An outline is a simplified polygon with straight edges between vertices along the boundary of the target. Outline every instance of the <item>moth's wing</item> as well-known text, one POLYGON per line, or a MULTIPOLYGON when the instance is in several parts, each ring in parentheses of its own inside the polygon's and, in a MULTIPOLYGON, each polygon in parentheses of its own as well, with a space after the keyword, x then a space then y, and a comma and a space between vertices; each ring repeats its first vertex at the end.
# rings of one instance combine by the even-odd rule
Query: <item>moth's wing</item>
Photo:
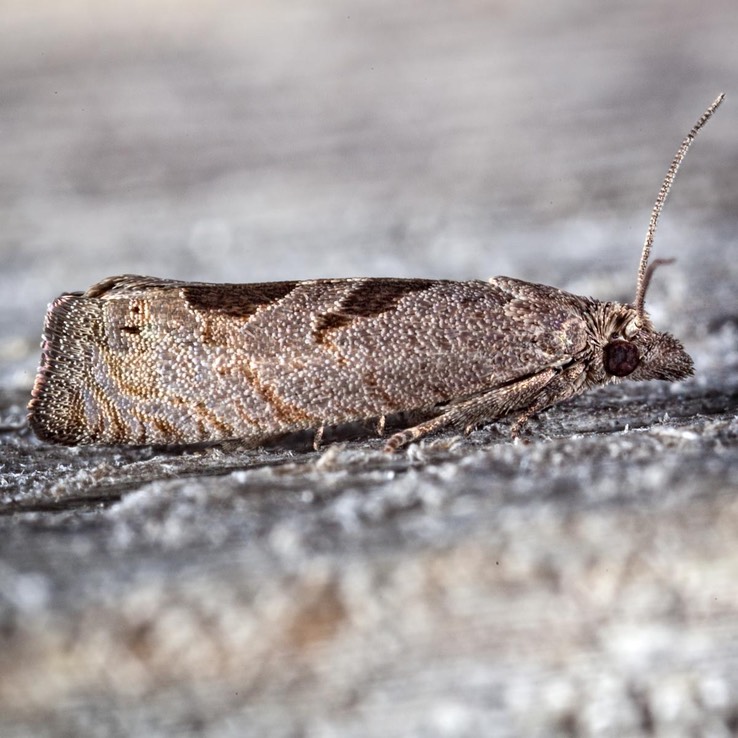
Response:
POLYGON ((269 362, 278 363, 277 346, 280 339, 289 344, 292 338, 289 326, 273 325, 271 339, 252 329, 250 320, 266 311, 290 295, 300 282, 223 285, 181 282, 136 275, 124 275, 105 279, 84 292, 66 293, 51 303, 45 319, 42 356, 29 407, 29 424, 41 439, 63 443, 186 443, 264 435, 308 422, 303 413, 271 402, 267 386, 260 386, 250 364, 263 348, 269 352, 269 362))
POLYGON ((366 390, 360 349, 355 356, 343 356, 327 338, 347 324, 391 311, 393 304, 431 284, 430 280, 331 280, 224 285, 180 282, 130 275, 106 279, 82 293, 67 293, 54 301, 46 316, 42 357, 29 408, 29 423, 42 439, 65 443, 190 443, 236 438, 258 438, 321 424, 381 414, 384 410, 372 388, 366 390))
POLYGON ((584 330, 575 297, 555 290, 499 277, 489 283, 378 279, 332 280, 233 285, 173 282, 145 277, 126 276, 103 281, 83 294, 66 294, 54 302, 47 316, 43 356, 30 409, 30 422, 40 437, 67 443, 189 443, 261 436, 448 403, 566 362, 583 346, 584 330))
MULTIPOLYGON (((487 356, 491 371, 486 376, 484 367, 480 367, 479 376, 487 377, 480 385, 468 380, 462 389, 474 388, 454 396, 449 403, 440 407, 436 417, 394 434, 386 443, 386 450, 393 451, 430 433, 449 427, 471 430, 474 426, 514 414, 516 419, 511 431, 515 436, 528 419, 541 410, 580 393, 586 386, 587 356, 591 351, 591 329, 585 317, 593 312, 595 302, 546 286, 533 284, 507 278, 490 279, 490 295, 497 309, 484 321, 494 350, 487 356)), ((461 345, 458 358, 473 362, 475 358, 461 345)), ((485 328, 480 328, 475 334, 482 335, 485 328)))
POLYGON ((531 374, 549 367, 560 368, 590 350, 593 330, 586 317, 596 312, 596 302, 588 298, 578 296, 550 286, 532 283, 507 277, 497 277, 489 280, 490 287, 501 296, 504 328, 504 335, 499 343, 500 375, 512 380, 522 375, 531 374))
POLYGON ((322 412, 327 423, 434 406, 462 399, 550 368, 564 366, 586 346, 586 326, 582 317, 582 299, 560 291, 500 277, 490 283, 419 280, 365 280, 301 283, 294 292, 250 324, 263 343, 276 325, 289 325, 290 342, 273 341, 268 349, 264 343, 254 359, 259 375, 282 399, 315 415, 322 412), (326 301, 325 291, 333 295, 326 301))

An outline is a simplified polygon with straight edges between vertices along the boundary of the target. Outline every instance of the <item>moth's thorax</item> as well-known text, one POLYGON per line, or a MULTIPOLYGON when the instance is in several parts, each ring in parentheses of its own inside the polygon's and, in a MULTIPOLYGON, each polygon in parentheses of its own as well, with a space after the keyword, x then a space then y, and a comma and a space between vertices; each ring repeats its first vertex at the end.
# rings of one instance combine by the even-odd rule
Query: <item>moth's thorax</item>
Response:
POLYGON ((636 311, 632 306, 615 302, 605 302, 593 301, 593 309, 585 313, 585 317, 592 335, 603 347, 611 340, 616 338, 630 340, 642 329, 652 331, 653 327, 647 315, 642 317, 640 325, 636 311))

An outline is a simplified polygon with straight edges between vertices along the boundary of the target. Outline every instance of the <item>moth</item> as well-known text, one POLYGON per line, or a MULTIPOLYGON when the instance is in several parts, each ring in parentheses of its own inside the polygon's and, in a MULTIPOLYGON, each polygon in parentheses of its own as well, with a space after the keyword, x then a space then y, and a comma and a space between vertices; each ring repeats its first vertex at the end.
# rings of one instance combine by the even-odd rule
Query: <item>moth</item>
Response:
POLYGON ((656 331, 643 305, 653 271, 664 260, 649 261, 658 219, 679 167, 693 139, 723 101, 722 93, 706 110, 684 140, 670 166, 653 207, 638 270, 634 303, 604 302, 512 278, 498 276, 486 282, 415 279, 331 279, 253 284, 206 284, 128 275, 108 278, 81 292, 64 293, 49 306, 45 321, 41 360, 29 407, 29 424, 40 439, 61 444, 129 444, 182 445, 238 439, 251 443, 301 430, 314 430, 317 449, 324 427, 375 418, 381 432, 386 416, 418 410, 430 418, 392 435, 385 444, 390 452, 444 428, 469 429, 510 416, 514 436, 534 414, 596 386, 630 380, 680 380, 693 374, 693 363, 680 342, 670 334, 656 331))

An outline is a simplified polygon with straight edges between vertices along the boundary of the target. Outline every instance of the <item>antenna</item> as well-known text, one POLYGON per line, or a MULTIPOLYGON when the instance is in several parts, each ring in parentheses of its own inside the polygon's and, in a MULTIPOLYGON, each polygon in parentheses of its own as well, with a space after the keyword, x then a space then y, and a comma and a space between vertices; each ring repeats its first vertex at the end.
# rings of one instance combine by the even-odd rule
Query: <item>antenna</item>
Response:
POLYGON ((644 314, 645 295, 654 269, 661 264, 669 262, 664 260, 657 260, 649 267, 648 263, 652 247, 658 219, 675 178, 677 171, 694 139, 699 131, 712 116, 724 99, 725 94, 721 93, 701 116, 683 141, 674 158, 667 172, 657 196, 651 215, 639 266, 635 303, 638 321, 640 322, 644 314))

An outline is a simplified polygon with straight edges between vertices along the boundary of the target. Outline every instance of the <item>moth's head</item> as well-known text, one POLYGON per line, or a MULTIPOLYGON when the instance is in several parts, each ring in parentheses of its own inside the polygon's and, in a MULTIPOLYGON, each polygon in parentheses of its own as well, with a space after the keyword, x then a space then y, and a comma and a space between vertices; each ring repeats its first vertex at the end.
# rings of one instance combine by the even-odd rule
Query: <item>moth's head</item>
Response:
POLYGON ((680 341, 668 333, 660 333, 655 331, 647 317, 630 315, 628 319, 620 324, 610 335, 608 343, 603 347, 603 364, 606 374, 611 377, 632 379, 637 381, 655 379, 670 381, 681 380, 693 374, 693 363, 680 341))

